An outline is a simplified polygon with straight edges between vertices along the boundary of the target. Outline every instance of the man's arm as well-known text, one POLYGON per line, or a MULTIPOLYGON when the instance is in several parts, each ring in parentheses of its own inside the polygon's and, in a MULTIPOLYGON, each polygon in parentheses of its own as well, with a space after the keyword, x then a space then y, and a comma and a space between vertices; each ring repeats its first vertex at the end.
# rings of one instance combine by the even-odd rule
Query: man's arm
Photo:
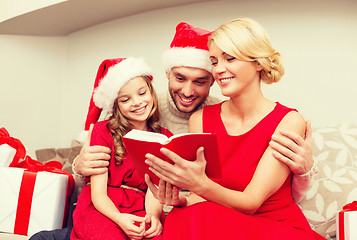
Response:
POLYGON ((281 135, 274 134, 270 143, 270 145, 275 152, 273 154, 276 159, 282 162, 287 165, 294 174, 292 182, 292 194, 293 198, 296 203, 300 202, 310 188, 312 184, 313 177, 318 172, 317 168, 314 163, 312 155, 312 137, 311 122, 307 120, 307 123, 305 135, 305 139, 291 131, 280 130, 281 135))

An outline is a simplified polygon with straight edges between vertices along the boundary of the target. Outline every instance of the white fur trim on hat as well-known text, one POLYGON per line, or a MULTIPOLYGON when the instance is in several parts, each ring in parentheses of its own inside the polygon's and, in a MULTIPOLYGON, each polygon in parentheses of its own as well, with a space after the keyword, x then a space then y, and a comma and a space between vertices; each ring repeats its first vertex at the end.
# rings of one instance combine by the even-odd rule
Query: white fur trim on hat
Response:
POLYGON ((152 76, 152 72, 150 68, 146 64, 143 59, 139 58, 128 58, 124 60, 108 69, 106 76, 102 79, 99 85, 95 90, 93 95, 93 99, 96 106, 103 109, 104 112, 110 114, 113 110, 113 105, 115 100, 118 96, 119 91, 129 80, 138 76, 152 76))
POLYGON ((203 69, 211 73, 212 71, 212 67, 211 63, 209 59, 209 53, 208 51, 191 47, 179 48, 181 47, 175 47, 171 48, 164 52, 163 58, 163 62, 166 72, 170 72, 173 67, 190 67, 203 69))

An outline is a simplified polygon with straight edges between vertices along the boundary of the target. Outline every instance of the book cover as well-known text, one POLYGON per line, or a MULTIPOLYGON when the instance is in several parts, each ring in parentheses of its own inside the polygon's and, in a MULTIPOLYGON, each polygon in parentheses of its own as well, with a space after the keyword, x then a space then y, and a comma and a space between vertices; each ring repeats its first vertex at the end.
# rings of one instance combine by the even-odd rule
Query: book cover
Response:
POLYGON ((158 157, 170 163, 173 162, 159 151, 163 147, 169 149, 184 159, 192 161, 196 160, 197 150, 200 146, 204 147, 204 154, 207 162, 206 171, 207 176, 211 178, 221 178, 221 168, 217 143, 217 139, 215 134, 207 133, 189 133, 174 135, 169 138, 163 134, 145 131, 137 130, 134 129, 129 132, 122 138, 127 151, 138 173, 144 177, 145 173, 146 173, 150 176, 151 180, 154 184, 158 185, 159 181, 158 177, 148 169, 149 167, 145 162, 145 155, 149 153, 158 157))

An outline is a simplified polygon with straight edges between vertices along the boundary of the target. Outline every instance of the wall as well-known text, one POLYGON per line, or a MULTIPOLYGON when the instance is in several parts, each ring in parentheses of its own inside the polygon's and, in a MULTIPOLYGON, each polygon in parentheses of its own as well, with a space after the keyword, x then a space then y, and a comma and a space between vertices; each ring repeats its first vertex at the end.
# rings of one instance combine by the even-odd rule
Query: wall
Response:
POLYGON ((34 150, 41 147, 60 146, 61 126, 61 109, 63 95, 62 86, 65 51, 65 38, 55 37, 55 38, 20 36, 0 35, 0 53, 1 91, 0 98, 0 127, 5 127, 9 132, 13 136, 20 139, 29 150, 30 156, 34 156, 34 150))
MULTIPOLYGON (((155 73, 154 84, 158 92, 166 91, 167 87, 164 72, 161 66, 161 53, 168 48, 173 36, 176 24, 183 20, 200 27, 213 30, 224 22, 237 17, 250 17, 260 22, 269 32, 273 46, 282 52, 286 68, 286 74, 280 83, 263 87, 263 91, 268 98, 299 109, 306 119, 310 119, 315 126, 331 124, 343 121, 356 121, 357 117, 355 92, 357 88, 354 74, 357 66, 357 27, 357 3, 351 0, 333 1, 329 0, 299 1, 284 1, 242 0, 240 1, 220 1, 159 10, 112 21, 71 34, 65 40, 59 39, 29 38, 36 44, 41 55, 37 53, 32 56, 32 51, 19 51, 16 44, 4 42, 13 39, 29 48, 28 38, 11 36, 0 36, 0 50, 12 55, 13 60, 23 58, 36 60, 27 62, 25 67, 33 70, 35 74, 22 78, 22 73, 18 72, 20 79, 7 70, 1 77, 19 81, 19 85, 14 86, 10 81, 5 83, 7 92, 15 91, 20 84, 26 87, 21 91, 28 92, 32 83, 38 82, 46 87, 46 93, 41 91, 41 97, 30 101, 27 97, 11 94, 0 96, 1 112, 0 125, 9 126, 16 136, 26 138, 26 144, 33 149, 54 146, 69 146, 71 139, 75 138, 83 129, 91 93, 97 69, 101 61, 106 58, 134 56, 144 57, 155 73), (54 72, 59 73, 59 69, 48 66, 44 68, 38 68, 38 63, 59 64, 61 57, 65 57, 63 78, 56 76, 50 79, 54 72), (46 140, 27 141, 37 134, 46 135, 46 140), (26 118, 17 110, 20 104, 26 105, 26 118), (50 118, 56 124, 51 126, 47 125, 49 112, 53 114, 50 118), (43 104, 51 105, 54 109, 39 107, 43 104), (18 128, 24 121, 31 126, 18 128), (4 111, 7 116, 4 124, 3 115, 4 111), (5 100, 9 102, 2 111, 5 100), (65 47, 66 53, 61 52, 65 47)), ((13 69, 13 62, 7 62, 1 55, 0 63, 13 69)), ((215 85, 211 91, 214 96, 220 96, 220 90, 215 85)))

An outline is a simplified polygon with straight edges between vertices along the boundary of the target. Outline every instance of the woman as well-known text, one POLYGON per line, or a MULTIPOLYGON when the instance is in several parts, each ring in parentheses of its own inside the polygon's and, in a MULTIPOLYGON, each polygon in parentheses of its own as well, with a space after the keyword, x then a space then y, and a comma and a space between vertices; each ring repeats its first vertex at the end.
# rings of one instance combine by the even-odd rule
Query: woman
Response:
POLYGON ((236 19, 220 26, 211 36, 208 43, 213 70, 212 74, 221 89, 222 94, 230 99, 220 104, 206 107, 192 115, 190 119, 190 132, 211 132, 217 134, 222 168, 222 178, 217 180, 209 179, 204 172, 206 164, 202 149, 198 149, 196 162, 188 162, 166 149, 161 150, 174 161, 175 165, 170 165, 151 155, 147 155, 147 162, 155 174, 162 179, 158 189, 146 178, 150 188, 160 201, 180 208, 175 208, 168 214, 164 229, 164 239, 313 239, 320 238, 311 229, 300 209, 293 201, 291 194, 291 172, 289 168, 274 158, 272 148, 268 146, 272 135, 279 134, 280 129, 287 129, 295 132, 302 136, 305 131, 305 122, 302 116, 295 110, 269 100, 263 96, 260 85, 262 81, 268 84, 279 81, 284 72, 280 53, 272 48, 265 30, 256 22, 250 19, 236 19), (178 187, 190 190, 192 194, 188 197, 181 195, 178 187))

